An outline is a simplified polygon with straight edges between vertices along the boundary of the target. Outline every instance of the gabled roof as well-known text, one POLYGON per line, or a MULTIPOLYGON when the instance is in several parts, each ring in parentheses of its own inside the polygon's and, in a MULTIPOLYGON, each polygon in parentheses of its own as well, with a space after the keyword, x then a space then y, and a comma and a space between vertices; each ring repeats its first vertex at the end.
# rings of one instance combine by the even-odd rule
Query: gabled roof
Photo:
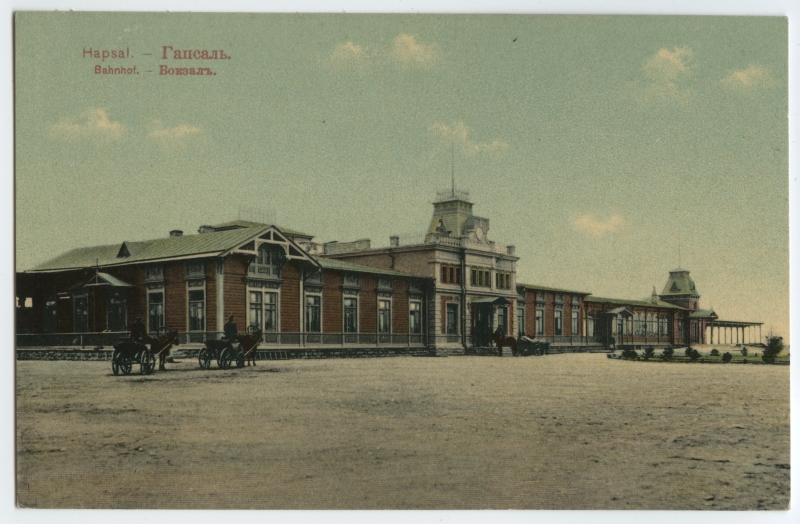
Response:
POLYGON ((586 302, 610 304, 616 304, 628 306, 643 307, 649 307, 651 308, 656 307, 666 309, 684 310, 685 308, 660 300, 656 302, 648 301, 632 300, 611 298, 592 296, 588 296, 583 300, 586 302))
POLYGON ((583 295, 591 295, 591 293, 587 292, 578 291, 537 285, 521 283, 518 282, 517 285, 522 287, 526 289, 543 291, 547 291, 567 293, 583 295))
POLYGON ((690 318, 709 318, 714 319, 718 318, 716 314, 713 310, 704 310, 696 310, 689 314, 690 318))
POLYGON ((270 227, 268 225, 254 228, 241 228, 209 233, 162 238, 138 242, 123 242, 131 255, 119 257, 122 245, 118 244, 74 249, 39 265, 30 270, 34 272, 75 269, 99 266, 110 266, 178 258, 184 258, 203 255, 214 256, 233 249, 249 239, 257 236, 270 227))
POLYGON ((87 281, 79 287, 93 287, 100 286, 123 287, 135 287, 130 284, 110 274, 101 272, 98 272, 87 281))
POLYGON ((355 272, 371 274, 376 274, 389 276, 427 278, 423 276, 410 274, 391 270, 356 264, 339 260, 322 257, 315 257, 315 259, 323 269, 330 269, 334 270, 355 272))
POLYGON ((244 228, 263 228, 268 227, 271 225, 277 228, 284 233, 288 235, 306 237, 310 239, 314 236, 306 233, 273 224, 267 224, 243 220, 235 220, 211 226, 216 230, 219 231, 244 228))

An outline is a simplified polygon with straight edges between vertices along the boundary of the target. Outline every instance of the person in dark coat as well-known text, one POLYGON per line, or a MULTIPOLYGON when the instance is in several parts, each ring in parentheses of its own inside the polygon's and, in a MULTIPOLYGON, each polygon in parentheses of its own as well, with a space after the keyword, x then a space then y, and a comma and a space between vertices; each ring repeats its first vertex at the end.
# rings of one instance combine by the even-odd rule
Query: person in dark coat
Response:
POLYGON ((135 322, 132 325, 130 331, 130 337, 134 342, 143 343, 144 339, 146 335, 146 329, 142 321, 142 317, 137 317, 135 322))
POLYGON ((498 356, 502 358, 502 347, 503 347, 502 343, 505 339, 505 330, 502 325, 498 325, 498 326, 492 337, 493 341, 497 344, 498 350, 498 356))
POLYGON ((224 338, 228 343, 229 348, 233 348, 233 343, 237 340, 237 336, 238 332, 236 323, 234 321, 234 315, 231 314, 228 319, 228 322, 224 326, 224 338))

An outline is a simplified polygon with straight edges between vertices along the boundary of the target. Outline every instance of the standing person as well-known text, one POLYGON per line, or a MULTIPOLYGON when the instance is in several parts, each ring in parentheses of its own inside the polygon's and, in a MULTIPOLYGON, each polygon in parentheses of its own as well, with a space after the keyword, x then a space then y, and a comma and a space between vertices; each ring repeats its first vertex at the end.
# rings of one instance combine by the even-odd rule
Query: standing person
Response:
POLYGON ((137 317, 135 322, 132 325, 130 329, 130 336, 133 341, 139 343, 143 343, 144 339, 146 336, 146 329, 142 321, 142 317, 137 317))
POLYGON ((498 348, 498 356, 501 357, 503 356, 502 350, 503 346, 503 342, 505 341, 505 331, 503 325, 498 325, 498 326, 492 337, 496 343, 498 348))
POLYGON ((236 323, 234 321, 234 315, 232 314, 228 317, 228 322, 224 326, 224 337, 228 344, 229 348, 233 349, 233 343, 236 341, 238 332, 236 323))

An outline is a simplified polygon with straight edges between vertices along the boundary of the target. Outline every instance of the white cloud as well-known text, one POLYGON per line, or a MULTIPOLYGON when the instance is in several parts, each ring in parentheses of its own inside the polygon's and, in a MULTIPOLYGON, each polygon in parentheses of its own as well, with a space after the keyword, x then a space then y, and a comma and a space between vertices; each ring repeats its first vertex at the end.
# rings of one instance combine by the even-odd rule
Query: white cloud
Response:
POLYGON ((163 128, 160 122, 156 122, 156 128, 147 135, 150 137, 162 141, 177 141, 191 135, 196 135, 203 132, 201 128, 188 125, 182 125, 170 128, 163 128))
POLYGON ((681 76, 690 74, 690 68, 687 63, 692 59, 693 53, 691 49, 685 46, 671 50, 665 48, 659 49, 656 54, 649 58, 644 67, 645 74, 651 81, 672 82, 676 81, 681 76))
POLYGON ((436 46, 419 43, 414 35, 400 34, 394 40, 390 49, 374 49, 349 41, 337 45, 330 55, 332 63, 337 66, 346 66, 351 67, 372 64, 393 64, 401 66, 418 66, 425 67, 430 66, 438 62, 439 56, 436 46))
POLYGON ((624 219, 619 215, 613 215, 605 220, 600 220, 590 214, 583 214, 576 218, 574 225, 577 230, 586 233, 596 236, 600 236, 607 233, 612 233, 621 229, 625 224, 624 219))
POLYGON ((332 53, 332 57, 335 61, 340 62, 359 61, 364 59, 368 56, 365 48, 350 41, 349 41, 337 46, 332 53))
POLYGON ((434 45, 426 45, 418 43, 413 35, 405 34, 400 34, 395 39, 390 55, 394 60, 402 64, 407 64, 427 66, 431 65, 438 61, 438 53, 434 45))
POLYGON ((120 138, 124 132, 124 128, 121 123, 117 121, 113 121, 108 117, 107 110, 102 108, 98 109, 91 109, 81 114, 78 118, 64 119, 52 126, 50 130, 52 135, 67 139, 90 137, 102 137, 114 139, 120 138))
POLYGON ((722 85, 730 90, 745 91, 752 91, 761 88, 771 88, 777 85, 777 81, 766 68, 757 64, 750 64, 746 69, 729 71, 728 75, 721 80, 722 85))
POLYGON ((436 122, 428 129, 432 134, 440 139, 449 143, 454 143, 461 149, 467 153, 472 154, 483 152, 498 152, 505 151, 508 147, 507 143, 498 139, 485 143, 481 143, 471 140, 469 136, 470 128, 462 122, 457 122, 449 126, 440 122, 436 122))
POLYGON ((645 81, 644 85, 638 84, 637 89, 637 98, 646 103, 656 101, 665 101, 680 104, 685 104, 692 100, 692 90, 684 84, 690 76, 692 71, 689 63, 693 56, 693 51, 688 47, 684 46, 671 49, 662 48, 649 58, 643 67, 645 81))

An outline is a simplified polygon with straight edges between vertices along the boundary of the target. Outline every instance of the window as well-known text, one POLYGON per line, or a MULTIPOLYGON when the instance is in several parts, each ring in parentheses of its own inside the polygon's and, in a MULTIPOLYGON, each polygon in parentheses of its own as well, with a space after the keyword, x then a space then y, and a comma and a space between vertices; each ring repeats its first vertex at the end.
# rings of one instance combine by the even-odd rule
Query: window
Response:
POLYGON ((157 292, 148 293, 148 332, 155 332, 160 327, 165 325, 164 314, 164 293, 161 291, 157 292))
POLYGON ((646 332, 645 330, 646 326, 645 321, 645 317, 643 313, 636 313, 634 320, 634 334, 637 336, 644 336, 646 332))
POLYGON ((264 332, 273 332, 277 331, 277 293, 271 292, 249 291, 249 314, 248 325, 256 327, 260 329, 264 332))
POLYGON ((387 300, 379 300, 378 305, 378 329, 379 333, 391 333, 391 302, 387 300))
POLYGON ((460 267, 452 265, 447 265, 443 264, 441 267, 441 282, 448 284, 460 284, 460 273, 461 275, 460 267))
POLYGON ((472 286, 479 287, 491 287, 491 270, 484 268, 471 268, 471 277, 470 282, 472 286))
POLYGON ((579 310, 573 309, 571 314, 572 316, 571 335, 575 336, 579 335, 579 310))
POLYGON ((253 326, 259 329, 262 325, 263 315, 262 292, 250 292, 249 295, 250 302, 249 309, 249 322, 248 326, 253 326))
POLYGON ((555 310, 554 323, 554 335, 559 336, 563 334, 563 310, 555 310))
POLYGON ((624 331, 624 320, 621 316, 617 318, 617 332, 616 330, 617 335, 623 335, 624 331))
POLYGON ((185 271, 186 269, 186 278, 204 278, 204 260, 191 260, 186 262, 185 271))
POLYGON ((657 336, 657 320, 655 314, 648 314, 647 319, 647 336, 657 336))
POLYGON ((306 297, 306 332, 314 333, 315 332, 320 332, 321 320, 321 296, 310 295, 306 297))
POLYGON ((188 292, 189 322, 189 331, 201 331, 205 330, 205 292, 202 290, 193 290, 188 292))
POLYGON ((409 332, 413 334, 421 334, 421 302, 410 302, 409 309, 409 332))
POLYGON ((536 309, 536 335, 544 335, 544 309, 536 309))
POLYGON ((277 331, 278 316, 277 315, 277 293, 265 292, 264 295, 264 331, 271 332, 277 331))
POLYGON ((519 336, 525 336, 525 310, 518 307, 517 310, 517 327, 518 327, 517 331, 519 336))
POLYGON ((510 277, 511 277, 510 273, 502 272, 498 272, 496 275, 496 289, 511 289, 510 281, 511 283, 510 277))
POLYGON ((669 318, 666 316, 661 316, 659 319, 659 336, 668 336, 669 332, 669 318))
POLYGON ((276 247, 268 244, 261 244, 258 249, 257 256, 248 268, 248 273, 255 276, 262 277, 271 277, 280 278, 280 267, 283 259, 282 254, 276 247))
POLYGON ((358 318, 357 299, 353 298, 344 298, 344 333, 354 333, 358 332, 358 318))
POLYGON ((163 273, 163 265, 159 264, 154 265, 150 265, 146 266, 145 271, 145 280, 151 282, 156 281, 160 281, 164 280, 163 273))
POLYGON ((589 336, 594 336, 594 332, 595 322, 594 314, 592 314, 587 317, 586 335, 589 336))
POLYGON ((446 334, 451 335, 458 335, 458 304, 454 303, 447 303, 446 306, 446 334))

